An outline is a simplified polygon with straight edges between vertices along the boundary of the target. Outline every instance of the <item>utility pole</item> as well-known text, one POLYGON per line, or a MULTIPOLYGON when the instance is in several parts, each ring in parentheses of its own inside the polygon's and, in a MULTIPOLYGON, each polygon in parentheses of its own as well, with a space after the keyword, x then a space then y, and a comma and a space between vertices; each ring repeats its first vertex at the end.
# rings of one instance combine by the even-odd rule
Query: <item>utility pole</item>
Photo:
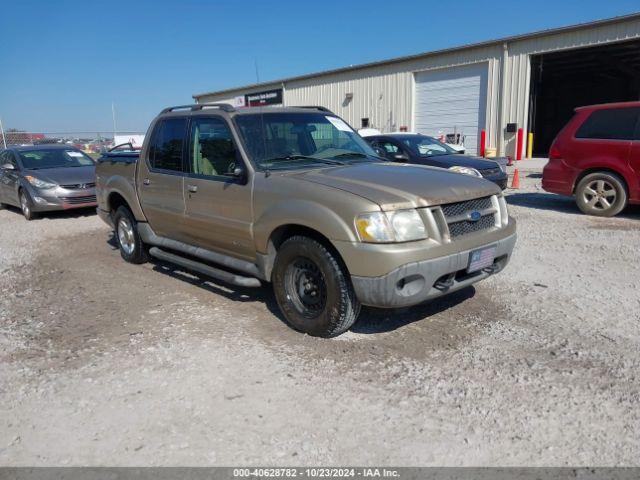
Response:
POLYGON ((0 118, 0 133, 2 136, 4 146, 5 150, 7 147, 5 134, 3 128, 2 122, 0 118))
POLYGON ((116 123, 115 108, 114 102, 112 102, 112 110, 113 128, 113 132, 114 142, 115 140, 115 136, 117 131, 116 127, 116 123))

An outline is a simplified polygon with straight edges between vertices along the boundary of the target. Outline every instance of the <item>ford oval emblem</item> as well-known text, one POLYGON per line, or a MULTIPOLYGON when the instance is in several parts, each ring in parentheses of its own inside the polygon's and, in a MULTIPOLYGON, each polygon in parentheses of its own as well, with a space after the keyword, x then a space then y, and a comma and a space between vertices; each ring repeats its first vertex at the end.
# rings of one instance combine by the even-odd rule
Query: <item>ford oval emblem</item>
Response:
POLYGON ((480 212, 478 211, 473 211, 469 213, 469 220, 475 222, 479 220, 480 220, 481 216, 482 216, 480 212))

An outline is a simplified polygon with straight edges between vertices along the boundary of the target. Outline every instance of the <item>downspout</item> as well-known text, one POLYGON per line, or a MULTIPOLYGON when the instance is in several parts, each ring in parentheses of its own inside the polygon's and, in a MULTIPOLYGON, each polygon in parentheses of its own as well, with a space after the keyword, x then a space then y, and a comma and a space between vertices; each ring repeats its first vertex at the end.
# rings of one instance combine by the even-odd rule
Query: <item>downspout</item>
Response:
POLYGON ((286 106, 285 97, 286 90, 285 89, 285 83, 283 82, 281 82, 282 94, 282 106, 284 107, 286 106))
POLYGON ((507 90, 507 84, 506 77, 507 73, 508 51, 508 44, 503 42, 503 48, 501 62, 500 89, 498 119, 498 149, 497 156, 504 156, 505 144, 505 113, 504 111, 506 102, 507 90))

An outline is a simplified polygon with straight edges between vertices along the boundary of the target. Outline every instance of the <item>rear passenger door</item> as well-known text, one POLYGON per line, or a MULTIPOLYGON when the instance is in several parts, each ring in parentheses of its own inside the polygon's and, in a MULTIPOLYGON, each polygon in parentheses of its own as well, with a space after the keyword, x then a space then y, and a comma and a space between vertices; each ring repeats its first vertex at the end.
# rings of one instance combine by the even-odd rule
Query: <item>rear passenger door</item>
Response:
POLYGON ((251 236, 252 208, 251 187, 246 178, 236 178, 233 173, 236 167, 240 167, 247 172, 231 130, 224 118, 214 115, 192 117, 189 130, 188 164, 184 183, 185 211, 185 232, 189 239, 189 243, 247 260, 255 260, 255 248, 251 236))
POLYGON ((155 126, 144 158, 139 159, 141 163, 136 180, 142 209, 151 227, 157 235, 177 240, 184 241, 183 220, 185 205, 183 194, 184 172, 184 157, 186 150, 187 118, 166 118, 158 121, 155 126))
POLYGON ((635 174, 634 178, 635 182, 635 188, 630 188, 630 197, 635 200, 640 200, 640 113, 639 113, 633 140, 630 150, 629 159, 629 165, 635 174))

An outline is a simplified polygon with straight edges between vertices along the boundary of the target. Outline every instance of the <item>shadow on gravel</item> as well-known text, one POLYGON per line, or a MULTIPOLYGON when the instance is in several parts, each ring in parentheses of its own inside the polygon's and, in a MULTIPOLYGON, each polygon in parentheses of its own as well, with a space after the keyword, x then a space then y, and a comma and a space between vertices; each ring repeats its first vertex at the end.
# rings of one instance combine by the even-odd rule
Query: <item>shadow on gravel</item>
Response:
POLYGON ((476 290, 471 286, 445 296, 420 305, 399 309, 380 309, 368 307, 363 308, 358 320, 351 329, 354 333, 365 334, 375 334, 393 331, 415 322, 422 321, 429 317, 439 314, 462 303, 475 296, 476 290))
MULTIPOLYGON (((572 197, 564 196, 550 193, 532 192, 525 192, 521 193, 513 193, 505 196, 508 204, 518 206, 571 214, 584 215, 579 209, 572 197)), ((640 219, 640 207, 636 205, 630 205, 621 213, 614 218, 625 218, 637 220, 640 219)))
MULTIPOLYGON (((36 221, 44 219, 80 218, 93 216, 97 214, 95 207, 87 207, 85 208, 80 208, 67 210, 43 212, 37 212, 37 216, 31 221, 36 221)), ((8 205, 5 205, 5 210, 16 214, 22 216, 22 212, 20 208, 8 205)))
POLYGON ((505 197, 508 204, 513 205, 537 209, 556 211, 566 213, 583 215, 575 203, 573 198, 549 193, 527 192, 529 193, 516 193, 510 194, 505 197))
POLYGON ((225 282, 202 275, 198 273, 189 271, 181 267, 155 259, 151 259, 151 263, 154 271, 158 272, 198 287, 208 292, 220 295, 230 300, 245 303, 260 302, 264 303, 269 311, 280 320, 286 324, 286 323, 279 310, 276 300, 270 287, 266 286, 255 288, 245 288, 227 284, 225 282))

